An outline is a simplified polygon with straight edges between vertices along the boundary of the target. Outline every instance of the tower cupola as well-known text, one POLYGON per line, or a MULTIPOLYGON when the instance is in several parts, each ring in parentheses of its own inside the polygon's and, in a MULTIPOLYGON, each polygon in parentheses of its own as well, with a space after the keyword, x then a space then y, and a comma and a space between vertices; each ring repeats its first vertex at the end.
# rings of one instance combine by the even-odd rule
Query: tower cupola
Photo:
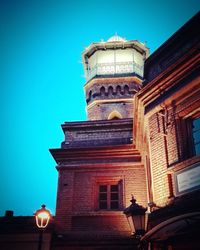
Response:
POLYGON ((86 48, 82 55, 83 59, 85 75, 87 81, 84 87, 85 88, 87 107, 87 111, 89 120, 98 120, 120 118, 128 118, 132 117, 133 109, 133 96, 141 87, 143 72, 144 61, 148 55, 148 50, 145 45, 136 40, 127 41, 127 40, 117 35, 108 38, 107 42, 102 41, 97 43, 92 44, 86 48))

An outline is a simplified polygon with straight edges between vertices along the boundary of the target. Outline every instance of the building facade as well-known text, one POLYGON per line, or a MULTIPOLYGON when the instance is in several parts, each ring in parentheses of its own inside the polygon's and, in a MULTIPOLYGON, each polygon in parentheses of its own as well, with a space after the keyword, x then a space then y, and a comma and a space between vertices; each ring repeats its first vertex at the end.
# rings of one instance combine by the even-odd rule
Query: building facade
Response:
MULTIPOLYGON (((123 213, 124 208, 128 206, 131 195, 134 195, 141 204, 146 205, 147 199, 146 176, 144 166, 141 161, 141 156, 138 150, 133 145, 134 138, 133 129, 134 96, 142 87, 143 72, 144 62, 148 55, 148 49, 142 44, 137 41, 127 41, 118 36, 114 36, 106 42, 95 43, 89 46, 83 53, 83 59, 87 81, 84 87, 86 96, 88 119, 86 122, 67 122, 61 126, 66 137, 60 149, 50 149, 51 153, 57 163, 57 169, 59 173, 59 177, 57 201, 56 214, 55 218, 56 228, 63 237, 67 237, 65 244, 65 250, 73 246, 75 240, 79 242, 77 249, 109 249, 121 249, 121 243, 125 249, 132 249, 132 245, 129 244, 130 229, 126 218, 123 213)), ((61 245, 59 249, 64 249, 61 245)))
POLYGON ((60 149, 50 150, 58 165, 59 177, 63 181, 71 181, 71 194, 59 184, 56 216, 57 224, 61 226, 64 234, 79 239, 79 246, 81 250, 81 244, 88 244, 87 249, 112 249, 123 248, 117 241, 124 242, 123 249, 134 248, 134 240, 130 242, 130 228, 122 212, 129 204, 130 198, 133 194, 138 203, 144 207, 148 206, 149 216, 147 232, 141 240, 141 247, 155 249, 198 249, 197 226, 199 222, 200 214, 199 190, 200 184, 200 113, 199 47, 200 37, 196 28, 200 22, 198 13, 148 58, 148 48, 137 41, 127 41, 117 36, 113 37, 106 42, 96 43, 89 46, 83 54, 83 59, 87 81, 84 87, 86 95, 88 121, 79 123, 65 123, 62 127, 66 137, 60 149), (84 241, 80 241, 83 235, 84 241), (97 244, 92 243, 93 239, 97 244), (144 66, 144 75, 142 70, 144 66))
MULTIPOLYGON (((200 74, 200 35, 198 29, 200 22, 200 13, 199 12, 150 56, 148 50, 145 45, 137 41, 128 41, 116 35, 106 42, 92 43, 82 54, 86 79, 86 83, 84 87, 86 97, 88 121, 80 122, 67 122, 62 125, 64 140, 58 149, 49 149, 57 164, 58 182, 56 213, 44 238, 43 249, 60 250, 110 250, 114 249, 173 250, 198 250, 200 245, 199 234, 200 212, 200 74), (125 208, 129 206, 132 194, 139 204, 148 209, 148 220, 145 234, 140 238, 131 235, 131 229, 123 212, 125 208)), ((33 218, 18 218, 11 216, 0 217, 0 248, 11 250, 15 243, 15 249, 27 249, 27 242, 31 243, 29 248, 34 249, 37 244, 37 232, 33 222, 33 218), (26 231, 21 226, 23 221, 26 225, 26 231)))
POLYGON ((200 56, 199 52, 200 44, 200 35, 197 28, 200 23, 200 16, 198 13, 145 61, 144 81, 142 90, 137 94, 135 108, 135 125, 134 129, 136 137, 136 147, 145 158, 145 167, 147 174, 149 203, 151 210, 149 217, 148 231, 142 241, 151 244, 152 249, 199 249, 198 227, 200 220, 200 74, 200 56), (137 126, 137 124, 144 124, 144 126, 137 126))

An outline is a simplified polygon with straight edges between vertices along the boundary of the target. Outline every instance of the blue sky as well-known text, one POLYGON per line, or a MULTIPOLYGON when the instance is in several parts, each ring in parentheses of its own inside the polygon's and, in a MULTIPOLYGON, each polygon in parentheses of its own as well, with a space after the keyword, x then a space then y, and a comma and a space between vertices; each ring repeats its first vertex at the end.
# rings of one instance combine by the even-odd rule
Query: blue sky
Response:
POLYGON ((55 214, 57 183, 57 172, 55 168, 55 163, 49 152, 49 148, 59 148, 64 138, 60 125, 66 121, 81 121, 86 120, 85 103, 83 87, 85 82, 83 68, 81 61, 81 53, 91 42, 97 42, 102 39, 106 40, 117 32, 121 36, 129 40, 139 40, 146 43, 152 53, 200 9, 200 0, 149 1, 145 0, 104 0, 100 1, 80 0, 47 0, 0 0, 0 7, 0 130, 1 135, 0 146, 0 215, 3 215, 5 210, 14 210, 15 215, 30 215, 44 203, 55 214))

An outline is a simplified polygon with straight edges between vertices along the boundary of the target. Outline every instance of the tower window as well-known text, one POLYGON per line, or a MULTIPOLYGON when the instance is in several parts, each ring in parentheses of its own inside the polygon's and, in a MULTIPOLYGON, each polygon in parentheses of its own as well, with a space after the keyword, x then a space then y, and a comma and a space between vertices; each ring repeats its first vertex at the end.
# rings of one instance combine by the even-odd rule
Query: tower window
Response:
POLYGON ((108 120, 117 119, 122 119, 122 115, 117 111, 115 110, 111 112, 108 117, 108 120))
POLYGON ((101 184, 99 185, 98 202, 98 208, 101 210, 116 210, 120 209, 120 187, 119 183, 115 184, 101 184))
POLYGON ((124 94, 129 94, 129 87, 130 86, 126 85, 124 87, 124 94))
POLYGON ((100 95, 105 95, 105 87, 103 85, 100 89, 100 95))
POLYGON ((117 94, 121 94, 121 86, 118 85, 116 88, 116 90, 117 94))
POLYGON ((114 87, 110 86, 108 88, 108 94, 111 95, 113 94, 113 88, 114 87))

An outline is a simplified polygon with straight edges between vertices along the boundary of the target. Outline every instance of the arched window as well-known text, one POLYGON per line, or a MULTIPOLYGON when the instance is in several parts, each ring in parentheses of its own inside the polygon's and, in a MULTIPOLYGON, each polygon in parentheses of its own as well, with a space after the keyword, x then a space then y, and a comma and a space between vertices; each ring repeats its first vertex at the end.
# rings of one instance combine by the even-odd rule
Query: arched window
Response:
POLYGON ((87 97, 86 101, 88 104, 91 100, 92 95, 92 91, 90 90, 88 95, 88 99, 87 97))
POLYGON ((110 94, 108 95, 113 94, 113 88, 114 87, 110 86, 108 88, 108 94, 110 94))
POLYGON ((121 94, 121 86, 118 85, 116 88, 116 90, 117 94, 121 94))
POLYGON ((124 94, 129 94, 129 87, 130 86, 126 85, 124 87, 124 94))
POLYGON ((100 95, 103 96, 105 95, 105 87, 103 85, 100 89, 100 95))
POLYGON ((91 99, 92 93, 91 89, 89 92, 88 98, 91 99))
POLYGON ((108 119, 108 120, 117 119, 122 119, 122 115, 117 111, 115 111, 117 110, 113 111, 109 114, 108 119))

